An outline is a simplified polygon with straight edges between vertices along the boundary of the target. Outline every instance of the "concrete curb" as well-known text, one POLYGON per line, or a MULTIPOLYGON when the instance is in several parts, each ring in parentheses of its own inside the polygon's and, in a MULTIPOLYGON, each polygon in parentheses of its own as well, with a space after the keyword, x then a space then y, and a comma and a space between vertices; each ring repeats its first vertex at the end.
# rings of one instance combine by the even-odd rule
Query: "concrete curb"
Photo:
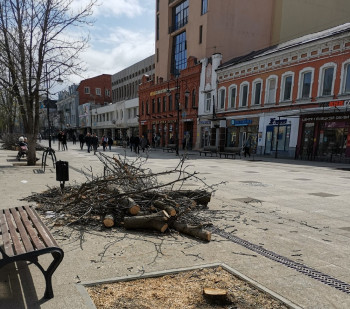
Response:
POLYGON ((96 307, 92 301, 85 287, 118 282, 122 282, 149 278, 160 277, 166 275, 170 275, 179 273, 189 271, 195 270, 203 268, 208 268, 221 267, 228 272, 244 281, 249 283, 259 290, 267 294, 277 300, 282 302, 290 308, 293 309, 303 309, 289 300, 269 289, 265 287, 256 281, 246 276, 229 266, 223 263, 216 263, 210 264, 199 265, 187 268, 171 269, 170 270, 145 273, 141 275, 126 276, 107 279, 94 281, 89 281, 76 284, 78 290, 85 302, 87 308, 92 309, 96 309, 96 307))

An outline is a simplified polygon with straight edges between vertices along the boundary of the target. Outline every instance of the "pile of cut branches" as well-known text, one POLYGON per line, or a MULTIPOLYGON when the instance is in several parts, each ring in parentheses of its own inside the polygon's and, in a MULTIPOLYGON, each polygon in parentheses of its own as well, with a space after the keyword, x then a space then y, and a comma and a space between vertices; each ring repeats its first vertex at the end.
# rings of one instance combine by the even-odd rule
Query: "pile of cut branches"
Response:
POLYGON ((207 185, 204 179, 200 178, 197 172, 188 172, 188 167, 185 163, 185 159, 181 159, 175 169, 154 173, 149 169, 143 168, 146 159, 140 157, 132 161, 120 156, 110 157, 98 152, 98 157, 103 164, 104 170, 104 175, 94 176, 91 171, 85 173, 87 181, 80 185, 67 186, 62 192, 59 188, 52 188, 42 193, 29 196, 24 200, 37 202, 40 210, 51 213, 55 221, 66 224, 84 224, 99 221, 106 227, 118 226, 127 229, 153 229, 163 233, 170 228, 203 240, 210 241, 211 234, 202 228, 209 222, 203 222, 195 215, 196 211, 206 209, 211 197, 218 185, 207 185), (195 182, 198 186, 193 190, 186 189, 187 181, 195 182))

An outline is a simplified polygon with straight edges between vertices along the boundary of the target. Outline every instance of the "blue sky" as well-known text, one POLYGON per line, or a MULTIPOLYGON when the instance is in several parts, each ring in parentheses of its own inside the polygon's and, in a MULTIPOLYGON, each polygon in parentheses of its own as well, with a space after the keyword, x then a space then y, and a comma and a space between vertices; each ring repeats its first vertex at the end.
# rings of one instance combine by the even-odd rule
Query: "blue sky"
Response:
MULTIPOLYGON (((72 77, 71 82, 79 83, 81 79, 93 77, 102 74, 114 74, 139 61, 155 53, 154 35, 155 27, 155 0, 99 0, 97 5, 94 9, 93 19, 95 19, 94 25, 89 29, 90 33, 90 47, 82 54, 82 58, 86 65, 87 71, 82 73, 82 77, 72 77)), ((73 6, 83 5, 89 0, 75 0, 73 6)))

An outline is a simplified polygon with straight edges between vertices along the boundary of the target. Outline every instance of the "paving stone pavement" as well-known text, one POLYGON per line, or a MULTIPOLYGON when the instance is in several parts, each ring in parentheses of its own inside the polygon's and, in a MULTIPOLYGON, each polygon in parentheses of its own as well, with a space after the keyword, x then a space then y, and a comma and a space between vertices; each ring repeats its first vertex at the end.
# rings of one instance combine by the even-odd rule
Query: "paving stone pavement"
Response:
MULTIPOLYGON (((195 151, 188 154, 188 171, 199 171, 208 183, 213 184, 225 181, 218 189, 203 216, 210 217, 213 223, 212 242, 206 243, 176 234, 162 235, 155 233, 124 232, 116 228, 106 231, 93 231, 82 234, 76 230, 65 228, 52 231, 56 239, 65 252, 64 260, 55 273, 53 279, 54 298, 47 301, 42 300, 45 284, 43 276, 35 266, 21 263, 8 265, 0 270, 0 308, 42 308, 46 309, 71 308, 90 308, 78 289, 79 283, 201 265, 216 263, 224 263, 302 308, 350 308, 350 245, 350 192, 349 188, 350 166, 341 164, 264 158, 221 159, 217 157, 200 157, 195 151), (21 270, 19 276, 16 268, 21 270)), ((40 173, 41 166, 31 167, 25 166, 24 160, 18 163, 14 151, 0 149, 0 194, 2 198, 0 209, 26 204, 22 199, 34 192, 42 192, 48 187, 59 186, 50 158, 44 174, 40 173)), ((92 168, 95 174, 103 173, 102 165, 96 156, 69 143, 69 151, 56 151, 57 159, 69 162, 70 183, 86 181, 83 170, 92 168)), ((174 153, 167 153, 159 149, 150 151, 145 167, 151 168, 154 172, 174 168, 180 160, 174 153)), ((113 151, 105 154, 114 155, 118 153, 130 157, 137 157, 127 149, 113 146, 113 151)), ((194 189, 197 183, 190 183, 187 188, 194 189)), ((50 261, 50 257, 43 257, 44 262, 50 261)))

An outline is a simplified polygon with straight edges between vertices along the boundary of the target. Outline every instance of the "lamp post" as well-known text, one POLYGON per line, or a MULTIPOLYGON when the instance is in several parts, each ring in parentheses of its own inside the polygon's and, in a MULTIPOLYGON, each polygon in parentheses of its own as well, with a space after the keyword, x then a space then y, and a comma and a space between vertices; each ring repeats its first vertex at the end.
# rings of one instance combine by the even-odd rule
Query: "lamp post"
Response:
MULTIPOLYGON (((180 80, 180 82, 178 76, 175 80, 175 87, 176 91, 175 96, 175 103, 177 111, 177 124, 175 127, 175 147, 177 157, 179 154, 179 140, 180 120, 180 105, 179 98, 181 91, 180 86, 182 82, 185 82, 186 84, 186 89, 184 93, 185 97, 187 97, 188 98, 190 94, 189 90, 187 88, 187 81, 185 80, 180 80)), ((167 95, 170 96, 171 94, 171 89, 170 91, 169 86, 168 84, 167 95)))
MULTIPOLYGON (((49 143, 49 147, 47 148, 43 151, 42 160, 42 167, 45 173, 46 160, 48 155, 50 155, 52 159, 53 163, 53 167, 55 168, 56 160, 57 162, 56 157, 54 149, 52 149, 51 144, 51 126, 50 122, 49 101, 49 93, 50 83, 49 76, 47 68, 47 63, 46 66, 45 70, 46 80, 46 99, 47 115, 48 125, 49 143)), ((63 82, 59 75, 58 79, 56 81, 57 83, 62 84, 63 82)))

